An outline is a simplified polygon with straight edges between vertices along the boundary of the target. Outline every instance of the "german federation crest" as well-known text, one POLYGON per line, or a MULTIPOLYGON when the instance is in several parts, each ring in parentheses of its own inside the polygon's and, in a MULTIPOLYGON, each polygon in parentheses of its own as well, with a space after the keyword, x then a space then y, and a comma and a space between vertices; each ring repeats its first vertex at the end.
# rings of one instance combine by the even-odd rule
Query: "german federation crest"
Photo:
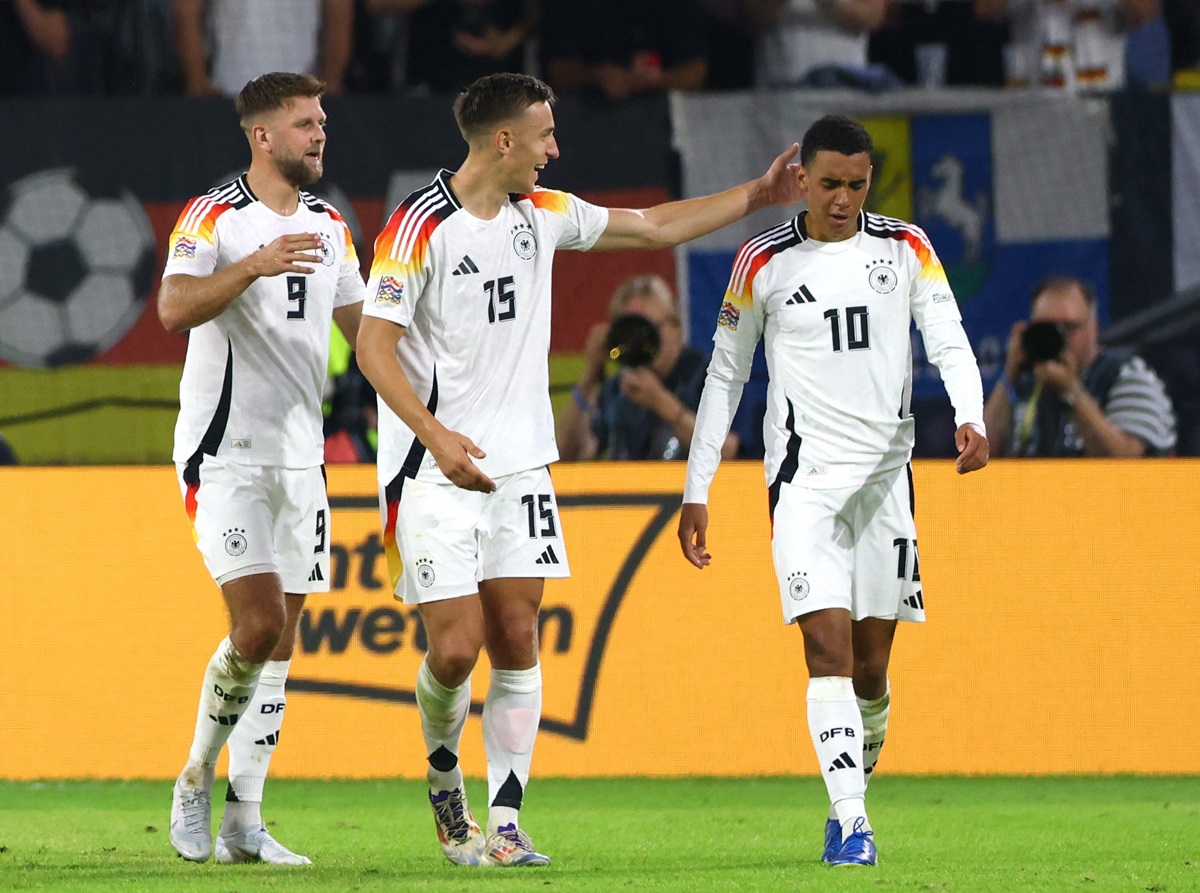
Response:
POLYGON ((529 260, 533 259, 537 252, 537 244, 533 233, 527 230, 522 229, 515 233, 513 240, 513 248, 518 257, 524 260, 529 260))
POLYGON ((898 279, 891 260, 874 260, 869 266, 868 280, 871 287, 877 293, 887 295, 897 287, 898 279))

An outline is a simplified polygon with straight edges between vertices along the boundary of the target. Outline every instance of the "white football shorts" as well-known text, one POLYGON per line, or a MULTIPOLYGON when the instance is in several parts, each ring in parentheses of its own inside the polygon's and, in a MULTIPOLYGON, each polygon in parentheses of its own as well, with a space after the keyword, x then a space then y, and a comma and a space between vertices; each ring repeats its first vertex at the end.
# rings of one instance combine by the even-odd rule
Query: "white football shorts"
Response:
POLYGON ((219 585, 256 573, 279 573, 285 593, 302 594, 330 591, 329 526, 330 512, 322 466, 300 469, 243 465, 205 455, 189 482, 185 464, 177 464, 177 475, 197 545, 209 571, 219 585))
POLYGON ((906 465, 880 479, 857 488, 813 489, 781 483, 773 514, 772 554, 779 584, 785 622, 791 623, 804 614, 833 607, 849 610, 854 621, 868 617, 922 622, 925 618, 917 552, 910 467, 906 465))
POLYGON ((404 478, 396 499, 389 503, 385 494, 381 500, 385 543, 395 596, 408 604, 420 604, 478 593, 480 581, 506 577, 565 578, 570 574, 554 490, 548 468, 541 467, 498 478, 496 491, 487 494, 461 489, 452 484, 404 478))

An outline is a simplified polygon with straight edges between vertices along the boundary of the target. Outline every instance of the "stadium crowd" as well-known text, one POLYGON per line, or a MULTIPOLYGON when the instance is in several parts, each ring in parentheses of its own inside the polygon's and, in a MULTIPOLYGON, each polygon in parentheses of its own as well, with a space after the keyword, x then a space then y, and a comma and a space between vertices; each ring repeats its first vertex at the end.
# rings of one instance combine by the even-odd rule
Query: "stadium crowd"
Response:
POLYGON ((1193 82, 1200 77, 1200 7, 1188 0, 781 0, 573 0, 569 3, 534 0, 14 0, 0 4, 0 94, 234 94, 249 77, 273 69, 317 74, 336 92, 454 93, 477 77, 499 71, 519 71, 541 76, 560 94, 583 91, 614 101, 657 90, 846 86, 875 90, 906 85, 1032 86, 1103 90, 1193 82))

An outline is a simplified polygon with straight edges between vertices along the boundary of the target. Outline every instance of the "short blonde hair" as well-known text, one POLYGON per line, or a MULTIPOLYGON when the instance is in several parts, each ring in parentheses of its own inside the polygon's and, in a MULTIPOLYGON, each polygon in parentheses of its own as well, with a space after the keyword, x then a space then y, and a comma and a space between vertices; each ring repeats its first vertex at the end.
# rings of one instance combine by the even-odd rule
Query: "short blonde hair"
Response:
POLYGON ((653 299, 666 311, 668 320, 678 324, 680 320, 675 305, 674 295, 671 288, 663 278, 656 274, 640 274, 632 277, 622 282, 614 291, 609 307, 609 317, 611 321, 625 313, 626 306, 635 298, 644 296, 653 299))

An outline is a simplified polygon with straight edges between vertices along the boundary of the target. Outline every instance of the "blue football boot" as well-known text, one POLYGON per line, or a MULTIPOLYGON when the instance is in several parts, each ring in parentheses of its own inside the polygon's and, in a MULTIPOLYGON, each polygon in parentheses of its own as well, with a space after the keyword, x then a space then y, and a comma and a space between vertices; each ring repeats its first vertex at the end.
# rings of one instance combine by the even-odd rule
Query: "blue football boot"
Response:
POLYGON ((821 859, 822 863, 831 863, 839 853, 842 845, 841 824, 837 819, 828 819, 825 826, 825 835, 824 848, 821 859))
POLYGON ((867 822, 862 817, 855 821, 853 833, 843 841, 842 846, 836 856, 827 862, 831 866, 854 865, 874 866, 877 862, 877 850, 873 840, 873 831, 863 829, 867 822))

